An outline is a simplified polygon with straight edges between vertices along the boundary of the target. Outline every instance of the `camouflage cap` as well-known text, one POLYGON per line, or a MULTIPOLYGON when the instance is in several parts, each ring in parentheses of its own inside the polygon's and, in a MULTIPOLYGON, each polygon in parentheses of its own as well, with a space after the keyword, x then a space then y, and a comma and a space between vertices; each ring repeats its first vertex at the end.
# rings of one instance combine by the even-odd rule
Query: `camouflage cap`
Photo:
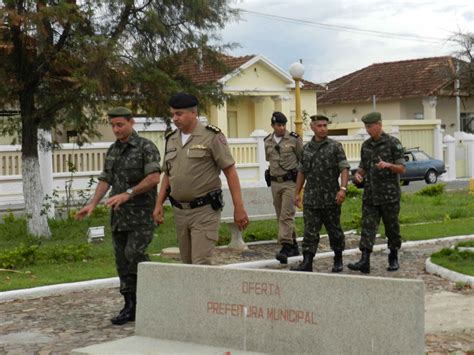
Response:
POLYGON ((281 124, 285 124, 287 123, 287 119, 285 115, 282 113, 277 111, 273 113, 271 119, 271 123, 273 124, 277 123, 281 124))
POLYGON ((382 120, 381 115, 379 112, 372 112, 363 116, 361 119, 364 123, 374 123, 382 120))
POLYGON ((181 92, 174 95, 170 98, 168 102, 169 106, 175 109, 181 109, 194 107, 198 105, 198 99, 194 95, 183 92, 181 92))
POLYGON ((310 116, 311 121, 314 122, 312 121, 324 120, 328 122, 330 121, 329 118, 323 115, 319 114, 315 115, 310 116))
POLYGON ((113 108, 107 112, 107 115, 111 118, 123 117, 126 118, 131 118, 133 114, 131 110, 125 107, 115 107, 113 108))

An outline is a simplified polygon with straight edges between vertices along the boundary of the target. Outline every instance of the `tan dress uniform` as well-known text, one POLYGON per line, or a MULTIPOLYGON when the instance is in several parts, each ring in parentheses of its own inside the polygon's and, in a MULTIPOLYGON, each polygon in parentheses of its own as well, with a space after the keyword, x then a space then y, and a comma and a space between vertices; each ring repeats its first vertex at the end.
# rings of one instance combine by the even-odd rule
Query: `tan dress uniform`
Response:
POLYGON ((292 172, 296 170, 302 155, 303 147, 302 139, 296 133, 285 131, 284 135, 278 144, 274 138, 274 134, 271 134, 264 139, 266 159, 269 163, 270 174, 272 178, 271 185, 274 206, 278 221, 278 241, 281 243, 293 244, 293 240, 296 239, 296 234, 294 221, 295 213, 294 199, 295 193, 295 183, 291 176, 292 172))
POLYGON ((173 210, 179 247, 182 261, 189 264, 209 264, 209 258, 213 248, 218 239, 218 230, 220 222, 221 210, 215 210, 208 204, 196 207, 196 201, 206 197, 208 193, 221 189, 220 172, 235 163, 224 135, 217 127, 211 125, 205 126, 199 122, 183 146, 180 131, 176 129, 167 139, 163 168, 169 179, 171 191, 170 196, 179 204, 181 208, 173 206, 173 210))

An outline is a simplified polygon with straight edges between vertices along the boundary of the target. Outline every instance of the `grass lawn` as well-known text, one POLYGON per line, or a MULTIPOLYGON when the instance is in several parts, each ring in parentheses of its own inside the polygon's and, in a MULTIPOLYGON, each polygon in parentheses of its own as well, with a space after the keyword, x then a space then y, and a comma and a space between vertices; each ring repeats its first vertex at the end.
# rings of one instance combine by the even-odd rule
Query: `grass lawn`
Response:
MULTIPOLYGON (((25 219, 16 218, 11 215, 5 215, 0 226, 0 291, 25 288, 58 283, 79 281, 116 276, 110 230, 108 212, 105 208, 97 208, 92 217, 80 221, 55 219, 49 221, 53 237, 49 240, 39 240, 27 234, 25 219), (96 244, 88 245, 86 235, 88 228, 95 226, 105 226, 105 242, 96 244)), ((474 230, 474 196, 461 192, 455 192, 432 197, 409 194, 402 195, 400 218, 402 225, 402 235, 405 240, 421 240, 456 235, 472 234, 474 230)), ((154 238, 148 249, 149 254, 158 254, 163 248, 177 245, 173 216, 169 208, 165 209, 165 223, 156 229, 154 238)), ((273 220, 252 222, 243 234, 245 241, 277 239, 277 222, 273 220)), ((360 228, 362 199, 358 196, 346 200, 342 209, 341 222, 344 230, 360 228)), ((219 244, 227 244, 230 239, 230 233, 226 225, 220 227, 220 237, 219 244)), ((297 235, 303 235, 303 218, 296 218, 297 235)), ((167 261, 154 256, 152 260, 167 261)), ((379 232, 384 233, 382 225, 379 232)))
POLYGON ((469 251, 460 251, 455 249, 451 249, 445 248, 431 256, 431 261, 438 265, 465 275, 474 276, 474 253, 469 251))

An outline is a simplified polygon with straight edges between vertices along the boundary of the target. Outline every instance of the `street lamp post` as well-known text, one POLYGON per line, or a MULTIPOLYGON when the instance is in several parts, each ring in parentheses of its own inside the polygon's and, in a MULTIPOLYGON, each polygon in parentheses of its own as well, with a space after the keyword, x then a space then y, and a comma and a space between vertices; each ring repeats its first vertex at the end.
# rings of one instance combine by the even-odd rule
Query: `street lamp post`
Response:
POLYGON ((300 86, 300 82, 303 76, 304 72, 304 66, 299 62, 295 62, 290 66, 289 70, 290 74, 295 82, 295 132, 302 137, 303 135, 303 131, 302 124, 303 124, 301 112, 301 105, 300 86))

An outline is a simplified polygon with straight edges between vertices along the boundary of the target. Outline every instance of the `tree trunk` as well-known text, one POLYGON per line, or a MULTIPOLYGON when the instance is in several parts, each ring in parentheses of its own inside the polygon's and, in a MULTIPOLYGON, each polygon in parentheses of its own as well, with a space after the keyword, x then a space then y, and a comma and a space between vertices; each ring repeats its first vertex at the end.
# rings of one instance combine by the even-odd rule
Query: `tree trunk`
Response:
POLYGON ((28 232, 35 236, 49 239, 51 235, 46 214, 41 212, 43 208, 44 200, 44 196, 43 187, 41 181, 40 168, 38 156, 38 125, 33 117, 34 107, 34 97, 32 93, 23 93, 20 98, 21 113, 22 119, 22 165, 23 193, 27 218, 27 222, 28 232))
POLYGON ((27 157, 23 156, 22 161, 23 190, 27 219, 28 232, 33 235, 49 239, 51 236, 47 218, 47 214, 42 214, 41 212, 43 208, 44 198, 40 175, 40 169, 38 157, 27 157))

